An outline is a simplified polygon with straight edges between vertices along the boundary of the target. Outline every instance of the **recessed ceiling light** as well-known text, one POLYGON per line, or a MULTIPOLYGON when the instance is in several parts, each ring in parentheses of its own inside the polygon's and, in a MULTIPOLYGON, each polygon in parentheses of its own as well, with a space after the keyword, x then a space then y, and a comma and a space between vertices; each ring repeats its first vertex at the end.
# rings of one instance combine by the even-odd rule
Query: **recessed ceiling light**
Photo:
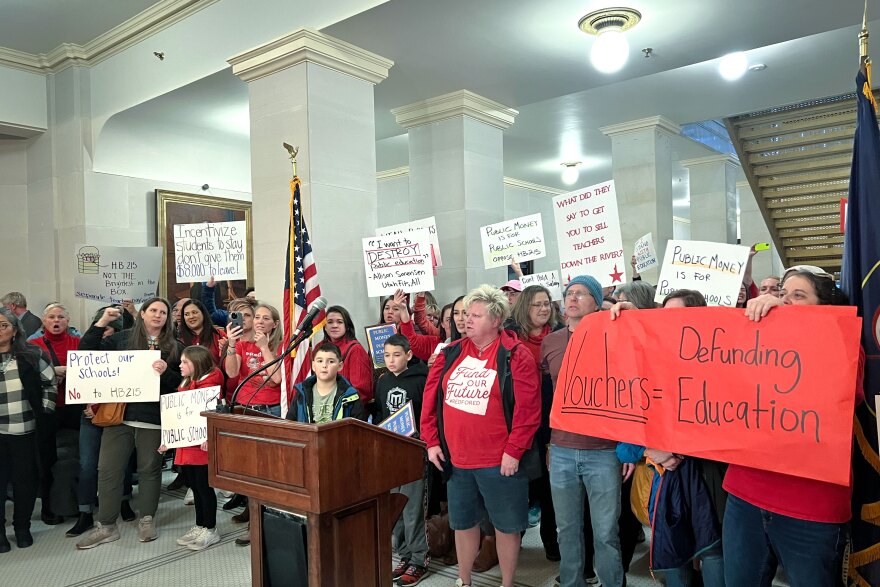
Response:
POLYGON ((721 59, 719 65, 719 73, 725 80, 734 81, 738 79, 744 75, 748 68, 748 60, 744 52, 736 52, 725 55, 721 59))

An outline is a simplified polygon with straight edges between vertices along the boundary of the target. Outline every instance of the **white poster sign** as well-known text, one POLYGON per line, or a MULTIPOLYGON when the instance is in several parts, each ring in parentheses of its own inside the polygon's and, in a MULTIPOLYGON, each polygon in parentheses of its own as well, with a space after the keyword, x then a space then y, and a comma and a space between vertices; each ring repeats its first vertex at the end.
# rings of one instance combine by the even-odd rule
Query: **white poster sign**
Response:
POLYGON ((67 355, 65 403, 72 404, 159 402, 159 386, 160 376, 153 368, 153 363, 160 358, 160 350, 106 351, 71 351, 67 355))
POLYGON ((594 276, 603 287, 626 283, 626 266, 628 262, 624 255, 614 181, 610 181, 555 197, 553 203, 563 283, 567 283, 574 276, 584 274, 594 276))
POLYGON ((550 271, 546 272, 523 276, 520 280, 524 288, 533 285, 539 285, 549 289, 551 296, 551 300, 557 301, 562 300, 562 291, 558 271, 550 271))
POLYGON ((428 229, 430 237, 430 245, 433 256, 433 263, 436 268, 442 266, 442 261, 435 217, 431 216, 426 218, 389 226, 377 228, 376 233, 377 236, 386 236, 400 234, 424 228, 428 229))
POLYGON ((640 273, 653 267, 659 265, 654 246, 651 232, 635 241, 634 252, 636 259, 636 271, 640 273))
POLYGON ((79 244, 75 248, 75 263, 76 269, 74 279, 75 297, 107 303, 119 304, 126 300, 131 300, 135 303, 141 303, 155 296, 161 268, 162 249, 158 247, 117 247, 79 244))
POLYGON ((220 386, 209 387, 173 393, 162 395, 160 400, 161 414, 161 443, 168 448, 198 446, 207 440, 207 418, 200 415, 201 412, 215 409, 221 390, 220 386))
POLYGON ((392 235, 363 238, 363 249, 368 295, 374 297, 392 294, 399 288, 408 293, 433 290, 434 286, 429 229, 423 228, 413 231, 392 235))
POLYGON ((749 256, 749 247, 716 242, 670 240, 667 246, 656 292, 655 301, 661 302, 666 295, 678 289, 692 289, 703 293, 709 306, 720 306, 735 307, 749 256))
POLYGON ((175 270, 177 283, 202 282, 213 276, 220 280, 232 280, 247 279, 247 236, 245 220, 219 223, 205 223, 173 225, 175 257, 175 270))
POLYGON ((485 269, 489 269, 508 265, 513 261, 521 262, 544 257, 546 253, 541 214, 539 213, 482 227, 480 227, 485 269))

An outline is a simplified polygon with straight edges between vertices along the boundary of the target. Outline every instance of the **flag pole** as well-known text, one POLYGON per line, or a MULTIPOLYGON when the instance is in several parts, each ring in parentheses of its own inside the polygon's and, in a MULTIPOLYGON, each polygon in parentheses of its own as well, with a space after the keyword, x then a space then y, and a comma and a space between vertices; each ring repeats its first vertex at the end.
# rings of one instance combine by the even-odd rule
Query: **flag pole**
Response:
POLYGON ((858 36, 859 40, 860 56, 860 60, 864 61, 868 59, 868 43, 869 33, 867 27, 867 16, 868 0, 865 0, 863 18, 863 26, 858 36))

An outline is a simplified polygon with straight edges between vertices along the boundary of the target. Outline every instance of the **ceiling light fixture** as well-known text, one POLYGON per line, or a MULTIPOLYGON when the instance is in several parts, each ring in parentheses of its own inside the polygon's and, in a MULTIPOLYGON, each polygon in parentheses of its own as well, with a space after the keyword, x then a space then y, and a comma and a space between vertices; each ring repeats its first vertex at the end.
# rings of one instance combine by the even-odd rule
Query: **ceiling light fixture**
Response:
POLYGON ((570 162, 564 162, 561 164, 564 168, 562 174, 562 181, 567 185, 571 185, 577 182, 579 175, 579 171, 576 167, 581 164, 581 161, 574 161, 570 162))
POLYGON ((748 69, 748 60, 745 52, 733 52, 722 57, 719 63, 719 73, 726 81, 735 81, 742 77, 748 69))
POLYGON ((627 60, 629 52, 629 45, 623 32, 635 26, 641 19, 640 11, 629 8, 617 7, 603 9, 592 12, 582 17, 578 23, 579 28, 585 33, 598 36, 591 50, 591 62, 596 69, 603 73, 613 73, 622 69, 627 60))

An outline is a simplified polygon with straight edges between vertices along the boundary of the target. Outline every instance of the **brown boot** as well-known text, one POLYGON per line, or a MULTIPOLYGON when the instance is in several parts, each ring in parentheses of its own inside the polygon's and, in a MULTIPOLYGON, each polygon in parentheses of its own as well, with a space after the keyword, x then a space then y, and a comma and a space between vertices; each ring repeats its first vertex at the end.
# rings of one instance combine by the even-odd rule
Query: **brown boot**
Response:
POLYGON ((245 523, 249 522, 250 516, 250 510, 248 506, 240 513, 232 516, 231 520, 235 523, 245 523))
POLYGON ((482 541, 482 546, 473 564, 473 571, 482 573, 487 571, 498 565, 499 562, 496 547, 495 536, 485 536, 482 541))

